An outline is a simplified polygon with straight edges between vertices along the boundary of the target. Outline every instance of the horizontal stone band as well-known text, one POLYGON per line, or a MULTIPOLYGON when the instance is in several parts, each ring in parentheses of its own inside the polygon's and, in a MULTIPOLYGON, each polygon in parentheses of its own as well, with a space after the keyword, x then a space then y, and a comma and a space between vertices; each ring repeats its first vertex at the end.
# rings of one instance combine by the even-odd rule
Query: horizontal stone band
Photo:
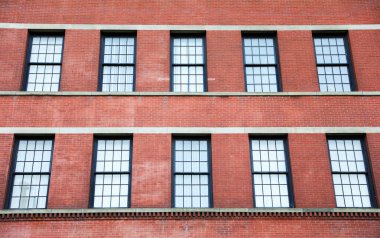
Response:
POLYGON ((354 133, 358 134, 371 133, 380 133, 380 127, 0 127, 0 134, 306 134, 313 133, 311 134, 332 133, 330 134, 339 133, 343 134, 346 133, 354 133))
POLYGON ((0 96, 194 96, 213 97, 238 96, 236 97, 245 96, 253 97, 268 96, 275 96, 279 97, 292 96, 380 96, 380 91, 362 92, 364 91, 346 92, 284 92, 262 93, 238 92, 210 92, 194 93, 172 92, 74 92, 70 91, 60 92, 37 92, 15 91, 0 91, 0 96))
POLYGON ((48 29, 55 29, 92 30, 162 30, 185 31, 195 31, 199 30, 212 31, 274 31, 276 30, 281 31, 292 30, 290 31, 301 30, 380 30, 380 24, 357 24, 335 25, 136 25, 120 24, 116 25, 110 24, 53 24, 19 23, 8 23, 4 22, 0 24, 0 28, 29 29, 37 29, 41 30, 48 29))

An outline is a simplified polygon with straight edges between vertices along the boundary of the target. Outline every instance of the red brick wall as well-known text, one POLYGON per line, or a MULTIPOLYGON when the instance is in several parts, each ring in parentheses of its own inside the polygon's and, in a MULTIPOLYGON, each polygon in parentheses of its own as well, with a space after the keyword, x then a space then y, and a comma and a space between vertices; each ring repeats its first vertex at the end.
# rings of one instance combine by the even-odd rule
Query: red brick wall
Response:
POLYGON ((70 0, 63 0, 58 3, 54 0, 36 0, 30 1, 15 0, 4 2, 1 7, 0 22, 54 23, 85 23, 122 24, 182 24, 186 25, 201 24, 213 25, 218 24, 232 25, 283 24, 351 24, 380 23, 379 13, 380 5, 378 1, 367 0, 363 1, 350 0, 346 1, 334 0, 305 1, 301 0, 291 1, 278 0, 272 1, 236 1, 232 0, 218 1, 199 0, 195 5, 192 0, 178 1, 152 1, 148 0, 138 1, 129 1, 117 0, 105 2, 101 0, 74 2, 70 0))
POLYGON ((367 134, 366 138, 367 140, 367 148, 369 155, 369 159, 371 168, 372 176, 374 187, 377 203, 378 207, 380 204, 380 134, 367 134))
POLYGON ((66 30, 65 32, 63 57, 61 79, 60 91, 97 91, 98 81, 99 62, 100 58, 99 54, 100 50, 100 31, 94 30, 66 30))
POLYGON ((14 138, 13 134, 1 134, 0 137, 0 209, 4 208, 5 206, 6 201, 6 197, 8 194, 9 175, 10 173, 12 158, 12 154, 14 138))
POLYGON ((0 66, 0 91, 19 91, 21 88, 24 75, 24 67, 27 44, 27 29, 0 29, 0 57, 1 61, 0 66))
POLYGON ((76 134, 57 134, 55 137, 51 173, 48 202, 48 208, 87 208, 89 204, 90 182, 92 155, 93 139, 93 135, 89 134, 84 135, 76 134))
POLYGON ((132 170, 132 182, 131 207, 145 207, 166 208, 171 207, 171 157, 171 134, 135 134, 133 137, 133 147, 132 170))
POLYGON ((137 31, 137 42, 136 46, 137 50, 136 59, 136 91, 170 91, 170 42, 170 31, 137 31))
POLYGON ((295 207, 310 208, 331 208, 336 207, 332 177, 327 145, 326 134, 289 134, 288 139, 293 186, 294 193, 295 207))
POLYGON ((208 91, 213 92, 219 91, 236 92, 246 92, 245 85, 243 61, 242 40, 242 36, 240 31, 206 31, 206 37, 207 61, 208 91))
POLYGON ((4 222, 0 224, 0 228, 4 237, 51 237, 52 235, 62 237, 104 237, 105 234, 110 237, 208 237, 212 238, 223 237, 296 237, 304 238, 313 237, 378 237, 380 231, 379 220, 345 220, 330 218, 325 219, 311 218, 296 219, 276 218, 234 219, 200 219, 178 220, 100 220, 74 221, 46 221, 24 222, 4 222))
POLYGON ((356 79, 357 87, 358 91, 380 91, 380 86, 379 82, 380 74, 380 67, 379 69, 380 61, 380 31, 349 31, 349 42, 351 50, 352 61, 356 79))
POLYGON ((278 31, 278 42, 279 60, 281 76, 282 91, 287 92, 310 91, 320 91, 318 82, 314 49, 312 33, 311 31, 278 31))
POLYGON ((240 208, 249 208, 253 207, 252 184, 249 143, 249 139, 247 134, 213 134, 211 138, 212 154, 212 159, 213 195, 214 207, 223 208, 235 207, 240 208))
POLYGON ((40 126, 87 127, 122 126, 151 127, 155 126, 166 127, 285 127, 307 127, 328 126, 332 127, 361 126, 380 126, 380 110, 376 110, 380 104, 380 97, 374 96, 367 97, 363 96, 333 96, 317 97, 309 96, 291 97, 287 96, 283 97, 214 97, 192 96, 150 96, 146 97, 130 96, 65 96, 61 97, 53 96, 33 96, 11 97, 0 97, 1 102, 0 109, 1 126, 7 127, 18 126, 40 126))

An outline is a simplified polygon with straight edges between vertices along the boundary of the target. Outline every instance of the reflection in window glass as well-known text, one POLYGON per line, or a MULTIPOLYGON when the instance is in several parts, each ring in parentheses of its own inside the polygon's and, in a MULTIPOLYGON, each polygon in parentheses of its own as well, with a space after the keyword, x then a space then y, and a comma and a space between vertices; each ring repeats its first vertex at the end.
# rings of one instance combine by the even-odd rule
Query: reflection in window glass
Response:
POLYGON ((205 208, 210 207, 210 192, 209 188, 210 184, 210 174, 208 150, 208 140, 184 139, 176 139, 174 142, 174 181, 175 185, 174 190, 174 207, 195 208, 205 208))
POLYGON ((27 72, 28 70, 27 80, 26 91, 58 91, 59 89, 60 78, 62 61, 63 45, 63 35, 50 35, 52 36, 44 35, 32 35, 30 39, 30 54, 27 72))
POLYGON ((205 90, 204 80, 205 76, 204 48, 204 37, 175 37, 171 40, 173 41, 172 52, 172 68, 173 92, 204 92, 205 90))
POLYGON ((368 183, 368 179, 369 179, 365 164, 365 159, 363 152, 362 144, 360 139, 329 139, 328 143, 333 179, 337 207, 372 207, 371 202, 368 183))
POLYGON ((275 46, 275 37, 244 37, 243 41, 244 47, 244 54, 245 70, 247 89, 248 92, 277 92, 278 90, 277 79, 278 75, 277 68, 277 58, 275 46))
POLYGON ((252 164, 255 206, 258 207, 291 207, 288 179, 289 181, 289 174, 286 161, 285 144, 285 139, 253 139, 251 142, 252 164))
POLYGON ((102 91, 109 92, 130 92, 134 90, 135 66, 135 36, 103 36, 103 48, 102 77, 102 91))
POLYGON ((93 195, 94 197, 93 208, 112 208, 129 207, 130 174, 131 143, 131 140, 127 139, 97 139, 97 146, 95 167, 94 178, 95 182, 93 195))
POLYGON ((332 37, 324 36, 322 37, 314 37, 314 43, 317 65, 318 76, 320 88, 320 92, 342 92, 351 91, 351 81, 349 71, 349 64, 348 53, 346 49, 346 42, 344 37, 332 37))
POLYGON ((13 183, 9 207, 13 209, 23 209, 46 208, 50 175, 50 169, 53 146, 53 140, 49 139, 23 139, 16 142, 16 155, 15 168, 13 174, 13 183))

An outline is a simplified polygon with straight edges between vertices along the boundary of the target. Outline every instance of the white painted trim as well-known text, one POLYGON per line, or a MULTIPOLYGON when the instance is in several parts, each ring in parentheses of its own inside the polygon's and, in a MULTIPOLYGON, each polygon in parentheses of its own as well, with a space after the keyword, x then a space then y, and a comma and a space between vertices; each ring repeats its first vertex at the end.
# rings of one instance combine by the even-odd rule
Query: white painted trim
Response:
POLYGON ((95 92, 97 91, 89 92, 90 91, 84 92, 67 91, 55 92, 37 92, 15 91, 0 91, 0 96, 380 96, 380 91, 372 91, 336 92, 284 92, 262 93, 240 92, 210 92, 194 93, 172 92, 95 92))
POLYGON ((265 31, 308 30, 314 31, 325 30, 380 30, 380 24, 358 24, 336 25, 133 25, 121 24, 117 25, 109 24, 46 24, 24 23, 8 23, 4 22, 0 24, 0 28, 7 29, 11 28, 14 29, 32 29, 47 30, 54 29, 86 30, 153 30, 194 31, 196 30, 213 31, 265 31))
POLYGON ((340 133, 380 133, 380 127, 0 127, 0 134, 290 134, 329 133, 333 134, 340 133))

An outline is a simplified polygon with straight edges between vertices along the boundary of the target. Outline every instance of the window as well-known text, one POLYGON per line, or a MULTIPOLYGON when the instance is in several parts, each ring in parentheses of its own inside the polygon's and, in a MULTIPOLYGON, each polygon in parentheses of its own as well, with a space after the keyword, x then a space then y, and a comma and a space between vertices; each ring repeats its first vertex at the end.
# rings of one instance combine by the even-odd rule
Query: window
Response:
POLYGON ((178 138, 174 140, 174 161, 173 165, 174 195, 173 203, 175 208, 205 208, 212 207, 211 182, 210 141, 207 139, 178 138))
POLYGON ((353 82, 350 63, 348 47, 347 46, 347 40, 345 36, 321 35, 314 35, 314 42, 317 66, 318 75, 320 90, 322 92, 345 92, 354 90, 353 87, 353 82))
POLYGON ((103 138, 95 140, 95 150, 93 168, 93 173, 92 202, 91 206, 95 208, 115 208, 130 207, 130 184, 132 140, 124 138, 103 138))
POLYGON ((172 64, 171 68, 172 74, 171 78, 172 84, 172 91, 177 92, 203 92, 207 91, 206 69, 205 44, 205 39, 204 35, 192 35, 188 36, 182 35, 176 35, 172 37, 172 53, 171 60, 172 64))
POLYGON ((100 91, 109 92, 130 92, 134 91, 135 71, 135 46, 136 36, 132 34, 125 35, 117 34, 107 34, 102 36, 102 50, 100 74, 100 91))
POLYGON ((28 50, 29 54, 27 58, 26 73, 25 79, 26 83, 25 88, 26 91, 59 91, 60 80, 62 61, 63 45, 63 41, 64 37, 63 34, 31 34, 29 38, 29 45, 28 50))
POLYGON ((10 188, 9 208, 14 209, 22 209, 45 208, 47 207, 47 200, 51 168, 51 164, 53 148, 53 139, 43 138, 36 138, 34 139, 31 138, 27 139, 18 139, 15 144, 13 166, 10 180, 12 184, 10 188))
POLYGON ((256 138, 251 140, 252 171, 253 175, 254 197, 256 207, 293 207, 293 203, 291 186, 290 169, 289 162, 287 156, 287 148, 286 139, 280 138, 256 138))
POLYGON ((245 74, 246 84, 246 88, 247 92, 276 92, 280 91, 279 74, 277 51, 276 39, 275 35, 271 34, 267 34, 265 35, 261 34, 243 35, 243 45, 245 74))
POLYGON ((332 171, 333 181, 336 201, 337 207, 372 207, 374 203, 370 184, 370 178, 368 164, 365 152, 364 141, 359 138, 340 137, 342 138, 328 138, 328 146, 332 171))

